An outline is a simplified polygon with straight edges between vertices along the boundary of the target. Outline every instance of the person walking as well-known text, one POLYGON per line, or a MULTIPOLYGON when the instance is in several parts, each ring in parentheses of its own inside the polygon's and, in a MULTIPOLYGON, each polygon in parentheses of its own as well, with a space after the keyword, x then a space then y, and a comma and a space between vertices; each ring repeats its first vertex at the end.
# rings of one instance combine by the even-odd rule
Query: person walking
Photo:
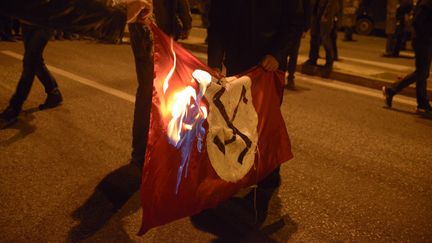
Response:
POLYGON ((432 28, 429 27, 432 26, 432 0, 419 0, 417 3, 414 15, 413 24, 414 34, 412 42, 415 54, 415 71, 409 74, 399 81, 390 86, 383 86, 383 94, 385 98, 385 103, 387 107, 392 107, 392 103, 393 97, 406 87, 415 82, 416 83, 417 113, 430 115, 432 114, 432 110, 427 92, 427 80, 429 76, 432 57, 432 28))
POLYGON ((343 0, 342 10, 342 14, 341 25, 344 29, 344 41, 353 41, 353 37, 354 29, 356 24, 357 16, 357 12, 359 8, 360 1, 358 0, 343 0))
POLYGON ((293 45, 291 50, 288 54, 288 61, 287 70, 288 74, 287 79, 287 83, 286 87, 289 89, 295 89, 295 73, 297 64, 298 54, 302 37, 310 29, 311 7, 311 0, 299 0, 297 8, 295 12, 295 16, 292 20, 297 21, 296 28, 293 30, 295 31, 293 36, 294 40, 293 45))
POLYGON ((45 102, 38 107, 42 110, 59 106, 63 99, 56 81, 49 71, 44 62, 43 56, 43 52, 48 42, 52 36, 53 30, 32 25, 23 24, 22 28, 22 32, 24 44, 24 49, 23 70, 14 94, 10 100, 9 105, 0 115, 0 128, 4 128, 15 123, 24 103, 28 96, 32 86, 35 76, 40 80, 44 87, 47 95, 45 102))
POLYGON ((311 37, 310 44, 309 59, 303 64, 304 68, 309 69, 313 69, 317 66, 317 62, 319 55, 319 49, 320 45, 323 45, 326 54, 326 62, 323 68, 322 73, 322 77, 328 77, 333 69, 333 64, 335 56, 335 52, 331 36, 334 25, 335 24, 334 19, 338 13, 339 5, 339 0, 316 0, 312 5, 311 30, 311 37))
POLYGON ((385 57, 399 57, 399 53, 403 46, 403 42, 406 34, 406 21, 405 17, 412 11, 413 5, 412 0, 388 0, 387 7, 386 33, 387 34, 386 49, 383 55, 385 57))

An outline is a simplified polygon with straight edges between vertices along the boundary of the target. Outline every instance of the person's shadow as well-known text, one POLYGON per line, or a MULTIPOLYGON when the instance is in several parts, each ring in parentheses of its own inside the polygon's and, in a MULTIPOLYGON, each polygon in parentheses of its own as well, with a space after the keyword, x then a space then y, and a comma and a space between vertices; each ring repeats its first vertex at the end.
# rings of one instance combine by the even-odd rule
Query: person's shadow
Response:
MULTIPOLYGON (((96 187, 93 194, 90 197, 84 204, 73 212, 72 217, 75 219, 80 221, 79 224, 71 229, 68 237, 70 241, 75 242, 87 239, 91 237, 100 230, 139 189, 141 179, 141 175, 138 167, 132 164, 127 164, 117 169, 106 176, 96 187)), ((133 203, 134 208, 133 211, 137 211, 140 207, 140 203, 133 203)))
POLYGON ((11 137, 0 141, 0 147, 7 147, 12 144, 22 139, 35 132, 36 130, 36 126, 35 126, 30 123, 34 120, 35 116, 32 114, 40 110, 37 108, 30 108, 32 109, 24 110, 16 123, 7 128, 2 128, 5 129, 11 129, 18 130, 18 132, 11 137))
POLYGON ((191 217, 191 221, 195 228, 214 234, 218 238, 213 242, 285 242, 297 231, 298 227, 296 223, 287 215, 280 215, 282 205, 280 199, 277 195, 277 190, 273 189, 263 189, 257 188, 256 191, 252 190, 249 194, 242 198, 232 198, 222 203, 217 208, 209 209, 191 217), (272 214, 274 217, 267 217, 272 214))

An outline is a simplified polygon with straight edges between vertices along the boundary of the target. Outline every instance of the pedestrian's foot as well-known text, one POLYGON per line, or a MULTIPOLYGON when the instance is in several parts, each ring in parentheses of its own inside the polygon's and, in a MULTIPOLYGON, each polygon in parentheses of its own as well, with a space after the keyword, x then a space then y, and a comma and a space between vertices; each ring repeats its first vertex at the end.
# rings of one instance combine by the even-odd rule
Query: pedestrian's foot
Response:
POLYGON ((382 56, 385 57, 399 57, 399 55, 395 53, 383 53, 382 56))
POLYGON ((308 66, 316 66, 317 64, 317 62, 315 61, 313 61, 309 59, 306 61, 301 65, 308 66))
POLYGON ((326 64, 322 69, 321 76, 324 78, 328 78, 330 75, 332 71, 333 66, 330 64, 326 64))
POLYGON ((295 90, 295 85, 294 80, 289 79, 287 82, 286 88, 290 90, 295 90))
POLYGON ((0 129, 3 129, 8 127, 12 125, 16 122, 17 122, 17 118, 20 111, 21 110, 8 106, 0 115, 0 129))
POLYGON ((385 86, 382 87, 382 88, 384 99, 385 97, 385 105, 389 108, 393 107, 392 106, 392 100, 394 95, 394 91, 392 89, 385 86))
POLYGON ((417 114, 424 115, 429 117, 430 115, 432 118, 432 109, 429 105, 428 107, 417 107, 416 112, 417 114))
POLYGON ((44 103, 40 105, 39 104, 39 109, 42 110, 56 107, 60 105, 62 103, 63 99, 61 94, 59 90, 57 88, 55 89, 49 93, 48 94, 46 99, 44 103))
POLYGON ((309 59, 310 60, 308 60, 302 64, 301 68, 301 72, 308 75, 315 75, 315 74, 317 70, 317 62, 309 59))

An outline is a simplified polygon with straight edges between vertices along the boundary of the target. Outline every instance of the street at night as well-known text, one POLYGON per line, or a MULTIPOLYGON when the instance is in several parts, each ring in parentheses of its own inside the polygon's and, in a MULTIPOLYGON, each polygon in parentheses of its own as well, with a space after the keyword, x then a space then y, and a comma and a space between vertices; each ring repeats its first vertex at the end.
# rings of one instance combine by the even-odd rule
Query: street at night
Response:
MULTIPOLYGON (((44 56, 49 69, 56 78, 64 98, 63 104, 57 108, 40 111, 37 106, 45 99, 44 87, 36 80, 17 123, 0 132, 0 242, 74 242, 82 240, 90 242, 224 242, 406 242, 428 242, 432 240, 432 119, 415 114, 416 98, 396 95, 393 109, 384 108, 382 91, 338 81, 296 73, 296 90, 285 90, 281 109, 291 141, 294 158, 281 166, 282 184, 272 196, 266 221, 259 228, 254 223, 253 213, 232 198, 215 209, 205 211, 192 219, 188 217, 151 230, 143 236, 136 236, 141 223, 138 168, 129 164, 136 83, 135 67, 131 47, 126 44, 118 45, 100 44, 93 41, 53 41, 48 44, 44 56)), ((21 42, 0 42, 0 107, 6 107, 14 91, 22 69, 23 46, 21 42)), ((340 56, 353 59, 340 62, 341 66, 360 60, 370 63, 374 59, 359 55, 353 57, 344 42, 340 51, 340 56)), ((379 37, 360 37, 360 41, 353 43, 366 49, 372 44, 381 41, 379 37)), ((412 69, 413 59, 392 59, 388 64, 403 66, 408 70, 412 69)), ((205 60, 205 53, 194 53, 205 60)), ((365 67, 364 73, 374 69, 365 67)), ((301 50, 308 48, 305 41, 301 50)))

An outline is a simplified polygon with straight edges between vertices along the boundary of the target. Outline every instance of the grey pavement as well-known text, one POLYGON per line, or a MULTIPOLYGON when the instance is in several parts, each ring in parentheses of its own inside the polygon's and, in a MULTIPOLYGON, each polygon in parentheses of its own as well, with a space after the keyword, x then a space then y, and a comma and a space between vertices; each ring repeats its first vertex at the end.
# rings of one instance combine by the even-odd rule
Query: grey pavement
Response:
MULTIPOLYGON (((129 45, 107 45, 86 41, 57 41, 49 43, 45 54, 46 60, 58 81, 65 100, 63 106, 42 112, 35 108, 45 99, 41 85, 36 81, 17 124, 0 132, 0 242, 189 242, 338 242, 343 241, 366 242, 428 242, 432 240, 432 178, 432 146, 432 120, 415 115, 415 99, 402 96, 395 98, 395 109, 384 109, 380 92, 369 88, 298 74, 296 91, 286 91, 281 109, 292 141, 294 158, 282 166, 282 186, 273 194, 265 223, 259 227, 253 223, 253 213, 239 201, 230 200, 193 218, 188 217, 154 229, 141 237, 136 236, 141 221, 140 200, 137 188, 139 180, 136 168, 127 165, 130 151, 133 101, 136 85, 132 53, 129 45)), ((0 42, 0 107, 5 107, 15 87, 21 71, 21 62, 14 55, 22 55, 22 43, 0 42)), ((196 53, 205 60, 204 55, 196 53)))

